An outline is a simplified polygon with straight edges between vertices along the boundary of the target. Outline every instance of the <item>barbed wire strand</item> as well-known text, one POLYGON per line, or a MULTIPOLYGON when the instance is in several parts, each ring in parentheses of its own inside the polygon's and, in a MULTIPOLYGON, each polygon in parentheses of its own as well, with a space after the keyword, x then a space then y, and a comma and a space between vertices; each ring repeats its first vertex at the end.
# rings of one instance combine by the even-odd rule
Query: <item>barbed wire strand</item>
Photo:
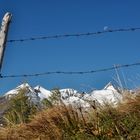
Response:
POLYGON ((136 62, 138 63, 127 64, 121 65, 116 65, 111 67, 94 70, 88 71, 76 71, 78 72, 74 71, 76 72, 73 71, 69 72, 65 71, 61 71, 47 72, 42 73, 28 74, 14 75, 0 75, 0 78, 11 78, 26 77, 31 77, 44 76, 54 74, 68 74, 66 75, 78 74, 82 75, 83 74, 89 74, 102 72, 114 70, 117 68, 117 69, 121 68, 130 67, 136 66, 140 66, 140 62, 136 62))
POLYGON ((131 28, 127 28, 113 29, 107 29, 102 31, 92 32, 82 33, 68 34, 54 35, 50 36, 52 35, 48 36, 33 37, 32 37, 20 39, 13 39, 6 41, 10 43, 17 42, 23 42, 30 41, 41 40, 52 39, 65 38, 70 37, 74 37, 89 36, 102 34, 109 33, 120 32, 124 32, 135 31, 140 30, 140 27, 135 28, 135 27, 131 28))

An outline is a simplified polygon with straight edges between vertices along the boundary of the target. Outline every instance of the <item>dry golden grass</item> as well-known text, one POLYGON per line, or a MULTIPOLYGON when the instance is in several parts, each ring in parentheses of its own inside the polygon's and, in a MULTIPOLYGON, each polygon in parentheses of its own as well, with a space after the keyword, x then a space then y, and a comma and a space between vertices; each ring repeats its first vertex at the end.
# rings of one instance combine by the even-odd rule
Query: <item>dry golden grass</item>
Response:
POLYGON ((91 112, 86 112, 81 109, 77 110, 70 106, 66 106, 62 104, 61 106, 54 106, 43 111, 34 116, 34 117, 30 123, 23 124, 11 126, 11 127, 0 128, 0 140, 98 140, 102 139, 105 140, 112 139, 117 140, 127 140, 125 139, 132 140, 136 140, 140 139, 140 98, 139 96, 134 99, 130 98, 125 103, 121 104, 116 108, 112 108, 111 106, 107 106, 102 109, 98 110, 94 109, 89 111, 91 112))
POLYGON ((80 126, 77 125, 81 124, 84 125, 84 121, 82 119, 75 110, 71 107, 67 107, 63 105, 64 106, 55 106, 51 108, 41 112, 33 118, 32 122, 27 124, 22 124, 13 126, 10 128, 4 128, 0 129, 0 138, 3 139, 18 140, 27 139, 37 139, 52 140, 52 139, 56 140, 60 140, 66 134, 64 134, 67 130, 67 133, 72 133, 74 136, 75 131, 77 131, 76 128, 79 129, 80 126))

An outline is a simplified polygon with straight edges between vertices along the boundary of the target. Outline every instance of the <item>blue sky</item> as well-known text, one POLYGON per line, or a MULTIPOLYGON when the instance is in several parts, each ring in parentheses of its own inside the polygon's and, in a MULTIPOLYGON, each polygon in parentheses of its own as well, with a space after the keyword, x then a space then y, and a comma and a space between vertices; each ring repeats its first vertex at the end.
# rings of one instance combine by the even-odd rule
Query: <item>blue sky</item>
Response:
MULTIPOLYGON (((111 0, 48 0, 22 0, 24 1, 14 0, 10 1, 6 0, 0 0, 0 18, 1 20, 7 11, 13 13, 12 21, 9 32, 8 39, 19 39, 23 38, 62 34, 80 33, 89 32, 95 32, 101 30, 106 26, 111 29, 119 28, 140 27, 140 7, 140 0, 119 0, 115 1, 111 0)), ((49 71, 85 71, 109 67, 115 64, 126 64, 140 62, 140 31, 136 31, 134 32, 128 32, 104 34, 96 36, 92 36, 76 38, 54 39, 42 40, 18 43, 7 43, 2 72, 3 75, 31 73, 37 73, 49 71)), ((81 75, 49 75, 41 77, 18 78, 14 79, 11 78, 7 79, 0 79, 0 92, 1 94, 15 87, 25 81, 29 82, 32 86, 41 85, 48 89, 51 89, 56 87, 63 88, 68 88, 66 87, 74 88, 81 91, 87 91, 93 88, 101 88, 115 77, 115 71, 111 71, 109 72, 105 72, 93 74, 81 75)), ((125 77, 127 85, 127 87, 132 88, 140 86, 140 67, 140 66, 119 70, 120 76, 123 82, 122 72, 125 77)))

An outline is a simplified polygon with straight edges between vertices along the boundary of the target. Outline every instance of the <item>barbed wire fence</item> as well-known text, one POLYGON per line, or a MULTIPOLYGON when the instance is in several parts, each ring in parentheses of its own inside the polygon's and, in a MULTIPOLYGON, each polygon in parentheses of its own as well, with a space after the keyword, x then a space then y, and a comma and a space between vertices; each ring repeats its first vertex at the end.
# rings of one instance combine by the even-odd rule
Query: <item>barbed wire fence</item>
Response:
POLYGON ((132 31, 130 32, 139 31, 140 29, 140 27, 134 27, 132 28, 125 28, 113 29, 109 29, 101 31, 93 32, 82 33, 68 34, 55 35, 49 36, 47 36, 33 37, 18 39, 11 39, 7 41, 8 43, 21 42, 33 41, 40 40, 56 39, 62 38, 75 37, 89 36, 93 36, 103 34, 109 33, 124 32, 128 32, 132 31))
POLYGON ((0 78, 10 78, 25 77, 33 77, 42 76, 54 74, 61 74, 72 75, 76 74, 74 75, 78 74, 82 75, 83 74, 89 74, 103 72, 109 71, 122 68, 134 67, 135 66, 140 66, 140 62, 136 62, 138 63, 129 64, 117 65, 111 67, 94 70, 86 71, 61 71, 47 72, 40 73, 30 74, 13 75, 0 75, 0 78))
MULTIPOLYGON (((138 63, 127 64, 117 65, 105 68, 98 69, 86 71, 53 71, 40 73, 26 74, 22 74, 18 75, 14 74, 10 75, 4 75, 0 74, 0 77, 1 79, 6 78, 10 78, 27 77, 32 77, 43 76, 55 74, 61 74, 70 75, 74 75, 81 74, 79 75, 86 74, 91 74, 96 73, 109 71, 122 68, 134 67, 135 66, 140 66, 140 62, 136 62, 138 63)), ((53 39, 66 38, 71 37, 75 37, 90 36, 109 33, 123 32, 127 32, 140 31, 140 27, 135 28, 135 27, 131 28, 125 28, 113 29, 109 29, 101 31, 94 32, 82 33, 70 34, 56 35, 48 36, 36 37, 32 37, 20 39, 11 39, 6 42, 8 43, 20 42, 33 41, 40 40, 53 39)))

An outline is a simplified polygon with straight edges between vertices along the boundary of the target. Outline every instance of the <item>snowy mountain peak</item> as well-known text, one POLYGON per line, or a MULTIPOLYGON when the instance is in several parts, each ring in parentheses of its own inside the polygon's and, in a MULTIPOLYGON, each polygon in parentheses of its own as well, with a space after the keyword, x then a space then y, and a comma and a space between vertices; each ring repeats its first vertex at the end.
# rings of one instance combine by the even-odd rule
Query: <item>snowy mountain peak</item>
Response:
POLYGON ((37 94, 38 92, 38 95, 41 99, 42 101, 42 99, 50 97, 52 94, 52 92, 38 85, 39 86, 34 87, 34 90, 37 94))
POLYGON ((3 96, 9 96, 10 97, 12 95, 18 94, 19 90, 26 88, 27 90, 27 88, 32 91, 33 91, 29 84, 28 83, 24 83, 18 86, 14 89, 11 90, 4 94, 6 95, 3 96))
POLYGON ((63 93, 76 94, 78 91, 71 88, 67 88, 65 89, 61 89, 59 90, 62 94, 63 93))
POLYGON ((75 96, 79 97, 79 95, 78 91, 70 88, 65 88, 67 89, 61 89, 59 90, 61 94, 61 97, 65 99, 71 97, 71 96, 75 96))
POLYGON ((42 91, 46 92, 50 91, 46 89, 39 85, 35 87, 34 86, 34 90, 38 91, 42 91))
POLYGON ((116 89, 110 81, 104 88, 104 90, 111 90, 116 92, 117 90, 116 89))

